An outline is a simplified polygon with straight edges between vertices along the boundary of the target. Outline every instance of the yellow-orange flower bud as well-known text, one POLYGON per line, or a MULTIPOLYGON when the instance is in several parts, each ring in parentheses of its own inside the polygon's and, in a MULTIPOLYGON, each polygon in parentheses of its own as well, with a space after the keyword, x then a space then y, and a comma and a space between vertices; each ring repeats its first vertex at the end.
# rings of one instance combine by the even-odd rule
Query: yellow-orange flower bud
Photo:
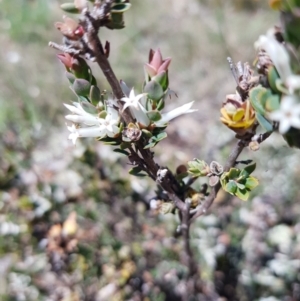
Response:
POLYGON ((249 100, 242 102, 240 96, 237 94, 233 94, 231 95, 227 95, 226 100, 223 105, 221 109, 221 121, 228 127, 237 133, 237 134, 242 135, 246 133, 253 125, 255 120, 256 120, 255 115, 255 111, 251 105, 249 100))

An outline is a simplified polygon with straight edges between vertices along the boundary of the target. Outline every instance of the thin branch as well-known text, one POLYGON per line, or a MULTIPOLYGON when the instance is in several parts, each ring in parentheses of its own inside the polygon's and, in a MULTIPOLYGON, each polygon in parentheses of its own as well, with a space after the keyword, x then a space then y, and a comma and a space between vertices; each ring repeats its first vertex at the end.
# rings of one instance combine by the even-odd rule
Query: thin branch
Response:
MULTIPOLYGON (((112 89, 113 93, 118 100, 118 102, 120 109, 120 113, 126 124, 135 121, 131 115, 129 110, 127 109, 123 112, 123 105, 120 100, 124 95, 119 82, 108 60, 103 51, 102 45, 98 36, 97 31, 86 24, 87 29, 86 33, 87 35, 88 43, 95 57, 95 60, 98 64, 100 68, 103 72, 106 78, 112 89)), ((175 205, 180 210, 184 210, 185 204, 181 199, 179 194, 180 186, 179 184, 171 172, 168 170, 165 177, 159 182, 163 189, 167 191, 169 198, 173 201, 175 205)), ((144 167, 146 166, 146 171, 151 178, 157 179, 157 174, 160 168, 158 164, 154 161, 153 157, 153 153, 149 150, 144 148, 147 143, 146 143, 145 139, 140 139, 142 140, 137 141, 135 145, 142 158, 142 162, 144 167)), ((85 15, 87 15, 90 13, 86 10, 85 15)))
POLYGON ((190 215, 190 206, 191 204, 188 200, 185 204, 185 208, 182 212, 182 218, 181 229, 184 242, 184 246, 186 258, 186 264, 189 270, 189 276, 194 276, 198 271, 197 265, 194 260, 193 253, 190 244, 190 225, 189 221, 190 215))
MULTIPOLYGON (((98 33, 92 30, 89 30, 87 33, 88 37, 88 41, 91 48, 95 56, 95 59, 102 71, 107 80, 110 85, 115 96, 118 100, 119 107, 121 112, 123 108, 123 106, 120 100, 124 95, 118 80, 113 71, 108 60, 102 50, 103 49, 101 43, 97 34, 98 33)), ((122 116, 124 120, 127 124, 134 121, 131 115, 127 109, 122 112, 122 116)))
MULTIPOLYGON (((213 187, 209 195, 205 200, 199 207, 197 211, 192 217, 189 222, 191 223, 197 218, 202 215, 206 213, 207 211, 211 206, 216 198, 217 194, 221 187, 220 181, 218 184, 213 187)), ((247 144, 248 143, 244 140, 239 140, 236 144, 232 150, 224 167, 224 172, 228 171, 230 168, 234 166, 237 159, 247 144)))

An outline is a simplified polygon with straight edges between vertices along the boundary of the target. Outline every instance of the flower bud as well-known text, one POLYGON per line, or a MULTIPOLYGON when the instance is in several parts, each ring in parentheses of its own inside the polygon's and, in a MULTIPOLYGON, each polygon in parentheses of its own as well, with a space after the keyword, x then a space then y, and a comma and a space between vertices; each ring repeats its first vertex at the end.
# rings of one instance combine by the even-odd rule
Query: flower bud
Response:
POLYGON ((193 175, 192 176, 196 177, 207 176, 210 172, 210 170, 208 164, 204 161, 197 159, 192 160, 194 161, 189 161, 188 164, 188 172, 193 175))
POLYGON ((161 85, 161 86, 164 92, 168 87, 168 68, 170 64, 171 60, 171 58, 167 58, 163 60, 161 54, 160 49, 159 49, 155 51, 151 49, 149 55, 149 63, 145 64, 144 68, 145 70, 146 78, 146 82, 150 80, 154 80, 161 85))
POLYGON ((221 109, 221 121, 228 127, 240 135, 244 135, 249 129, 251 129, 256 119, 255 116, 255 112, 248 99, 244 102, 242 102, 240 96, 237 94, 233 94, 231 95, 227 95, 226 100, 221 109))

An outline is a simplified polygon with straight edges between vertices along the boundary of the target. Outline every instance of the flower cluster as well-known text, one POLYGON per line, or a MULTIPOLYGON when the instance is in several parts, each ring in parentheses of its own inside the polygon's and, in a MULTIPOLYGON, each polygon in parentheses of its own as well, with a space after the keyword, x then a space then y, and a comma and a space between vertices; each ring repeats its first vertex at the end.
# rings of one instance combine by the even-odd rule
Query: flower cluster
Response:
POLYGON ((135 96, 134 89, 132 89, 128 97, 124 97, 120 100, 124 103, 123 111, 129 106, 131 113, 135 118, 138 124, 142 127, 148 127, 151 123, 157 127, 165 127, 169 121, 181 115, 193 112, 197 110, 191 109, 194 102, 193 101, 179 107, 167 113, 160 113, 158 110, 155 115, 153 111, 147 111, 146 107, 142 103, 147 103, 147 94, 143 93, 135 96))
POLYGON ((226 99, 221 109, 221 121, 228 127, 237 133, 240 137, 248 134, 254 138, 259 124, 264 131, 270 133, 276 130, 285 138, 289 145, 300 148, 300 72, 299 61, 300 59, 298 49, 300 45, 300 34, 295 24, 300 24, 299 8, 296 2, 288 6, 284 1, 272 1, 270 4, 272 8, 277 9, 281 11, 281 27, 276 26, 268 31, 266 35, 261 35, 255 44, 257 51, 256 67, 259 75, 254 76, 254 72, 247 63, 243 65, 239 62, 235 67, 230 60, 233 74, 238 85, 236 90, 236 94, 227 95, 226 99))
POLYGON ((273 121, 279 122, 279 131, 281 134, 285 134, 293 127, 300 130, 300 97, 299 93, 300 87, 300 76, 292 73, 291 64, 289 54, 285 46, 277 40, 275 34, 277 33, 273 30, 269 30, 267 35, 260 36, 255 45, 258 49, 262 49, 267 53, 279 76, 279 77, 275 79, 275 86, 282 95, 280 102, 280 106, 276 110, 269 113, 268 116, 273 121))
POLYGON ((256 98, 251 99, 256 111, 266 119, 273 123, 278 124, 278 131, 285 138, 289 145, 300 148, 300 92, 299 59, 297 49, 299 45, 299 32, 293 30, 295 22, 299 22, 300 18, 297 12, 297 7, 292 5, 288 7, 280 3, 280 10, 282 10, 282 27, 276 27, 268 31, 266 35, 261 35, 255 45, 259 52, 258 60, 258 64, 260 68, 260 73, 267 78, 268 86, 264 87, 268 90, 262 90, 261 95, 255 94, 256 98))
MULTIPOLYGON (((65 104, 66 108, 72 113, 65 118, 74 124, 68 127, 70 133, 69 138, 75 144, 78 137, 95 137, 106 142, 110 142, 114 141, 116 145, 126 142, 133 142, 140 138, 142 134, 150 141, 148 147, 154 147, 158 142, 167 136, 163 131, 166 127, 169 121, 183 114, 194 112, 195 110, 191 109, 193 101, 172 110, 166 113, 162 113, 164 100, 169 94, 168 85, 160 86, 163 92, 159 98, 152 99, 147 91, 135 96, 134 87, 130 90, 123 80, 121 83, 121 87, 125 96, 120 99, 122 106, 117 101, 109 100, 105 100, 96 84, 96 81, 92 74, 91 70, 84 60, 67 54, 59 54, 58 58, 63 63, 66 68, 68 77, 71 84, 71 88, 79 98, 79 102, 75 102, 71 105, 65 104), (135 122, 135 125, 121 123, 121 114, 128 108, 135 122), (121 131, 125 126, 125 131, 121 131)), ((167 76, 167 69, 171 60, 170 58, 163 60, 161 56, 160 50, 155 51, 151 50, 150 55, 151 61, 144 66, 152 74, 148 77, 154 82, 158 76, 167 76)), ((162 85, 159 80, 156 85, 162 85)), ((165 85, 166 80, 162 81, 165 85)))
POLYGON ((70 131, 69 139, 75 144, 78 137, 96 137, 100 139, 107 137, 114 138, 118 136, 120 131, 119 124, 119 116, 118 111, 111 107, 107 107, 107 111, 102 111, 100 115, 94 114, 89 113, 85 111, 80 103, 73 102, 73 105, 64 104, 66 108, 70 110, 74 114, 65 116, 66 119, 73 122, 78 125, 79 123, 82 127, 77 127, 73 124, 72 126, 68 126, 68 130, 70 131))

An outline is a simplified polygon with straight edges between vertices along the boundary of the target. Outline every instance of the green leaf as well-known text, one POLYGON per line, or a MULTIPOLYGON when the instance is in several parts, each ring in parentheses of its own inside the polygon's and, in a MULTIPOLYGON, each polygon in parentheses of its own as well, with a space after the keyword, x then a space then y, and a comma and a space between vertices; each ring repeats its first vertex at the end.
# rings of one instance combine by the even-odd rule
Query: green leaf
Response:
MULTIPOLYGON (((183 172, 179 174, 175 174, 177 175, 175 176, 178 181, 182 181, 183 178, 184 180, 184 178, 189 176, 190 174, 187 172, 183 172)), ((195 177, 194 174, 193 177, 195 177)))
POLYGON ((241 183, 237 182, 236 183, 236 184, 239 190, 240 189, 245 189, 245 185, 241 183))
POLYGON ((149 98, 155 101, 158 101, 163 97, 164 93, 163 89, 160 84, 153 80, 151 80, 146 84, 144 88, 144 92, 147 93, 149 98))
POLYGON ((86 103, 90 103, 88 97, 77 95, 78 99, 78 102, 81 104, 86 103))
POLYGON ((94 77, 92 73, 90 73, 90 77, 89 80, 91 84, 91 85, 96 86, 97 86, 97 82, 95 77, 94 77))
POLYGON ((266 113, 263 103, 264 97, 265 97, 264 94, 266 89, 260 86, 253 88, 250 90, 249 97, 250 102, 255 111, 263 115, 266 113))
POLYGON ((72 71, 77 79, 78 78, 89 80, 88 81, 90 82, 91 73, 91 69, 85 60, 85 59, 79 57, 75 59, 72 65, 72 71))
POLYGON ((103 142, 107 145, 120 145, 121 142, 118 140, 114 138, 106 137, 102 138, 99 138, 98 140, 103 142))
POLYGON ((77 9, 74 3, 63 3, 65 4, 61 4, 60 7, 63 11, 70 13, 72 13, 79 14, 80 12, 81 11, 77 9))
POLYGON ((276 84, 276 80, 280 78, 278 73, 276 69, 272 64, 268 69, 267 77, 268 79, 269 84, 272 90, 276 93, 280 93, 280 92, 277 88, 276 84))
POLYGON ((233 195, 234 195, 237 189, 237 185, 235 181, 230 180, 226 185, 224 190, 233 195))
POLYGON ((154 147, 157 143, 158 142, 154 142, 150 143, 144 147, 144 149, 148 149, 154 147))
POLYGON ((245 170, 243 170, 245 169, 241 170, 241 172, 239 176, 243 179, 247 179, 245 178, 249 177, 249 173, 245 170))
POLYGON ((263 129, 267 132, 269 132, 273 131, 273 126, 264 116, 257 112, 256 113, 256 118, 259 123, 263 129))
POLYGON ((164 108, 165 104, 165 101, 163 97, 162 100, 161 98, 157 105, 156 109, 160 111, 164 108))
POLYGON ((289 94, 289 92, 287 88, 286 89, 285 85, 281 79, 280 78, 276 80, 276 88, 281 92, 284 94, 289 94))
POLYGON ((111 9, 111 13, 122 13, 128 10, 131 6, 131 4, 129 3, 121 3, 113 5, 111 9))
POLYGON ((259 185, 259 181, 254 177, 250 176, 252 177, 248 177, 246 180, 245 185, 248 190, 252 190, 253 189, 259 185))
POLYGON ((116 146, 120 144, 120 142, 116 141, 104 141, 105 138, 101 138, 103 139, 99 139, 99 141, 103 141, 105 145, 107 145, 116 146))
POLYGON ((246 166, 243 170, 245 170, 249 176, 256 168, 256 163, 254 162, 246 166))
POLYGON ((168 87, 168 76, 166 72, 167 71, 163 71, 161 72, 152 78, 152 80, 156 81, 162 88, 164 92, 168 87))
POLYGON ((80 96, 88 96, 91 86, 89 82, 87 80, 83 79, 78 79, 78 78, 74 80, 73 86, 72 86, 75 93, 80 96))
POLYGON ((267 111, 270 112, 277 110, 280 108, 280 96, 278 95, 273 95, 268 98, 265 106, 267 111))
POLYGON ((104 110, 99 113, 99 117, 105 119, 107 115, 107 111, 104 110))
POLYGON ((250 195, 249 191, 246 189, 237 189, 235 195, 239 198, 244 201, 247 201, 250 195))
POLYGON ((153 136, 151 132, 145 129, 142 129, 143 135, 144 133, 146 137, 151 138, 153 136))
POLYGON ((119 153, 123 154, 127 156, 129 155, 129 152, 126 151, 122 149, 114 149, 113 151, 117 153, 119 153))
POLYGON ((140 173, 142 170, 140 167, 136 166, 134 167, 129 170, 129 174, 136 176, 141 177, 147 176, 147 174, 140 173))
POLYGON ((226 192, 225 187, 226 189, 226 184, 228 183, 228 179, 224 174, 224 172, 220 178, 220 182, 222 187, 226 192))
POLYGON ((73 84, 76 78, 72 73, 66 71, 65 74, 70 83, 73 84))
POLYGON ((89 95, 90 101, 91 99, 92 104, 97 105, 101 99, 101 93, 100 89, 96 86, 92 85, 90 89, 89 95))
POLYGON ((134 167, 129 170, 129 174, 135 175, 136 174, 142 171, 142 169, 138 166, 136 166, 134 167))
POLYGON ((131 145, 131 143, 126 142, 122 141, 124 142, 121 142, 120 147, 120 149, 124 150, 130 147, 131 145))
POLYGON ((161 119, 161 115, 159 111, 153 110, 154 111, 147 112, 147 115, 150 120, 154 122, 155 122, 161 119))
POLYGON ((166 132, 163 132, 159 133, 156 137, 156 141, 160 141, 166 138, 167 138, 167 133, 166 132))
POLYGON ((227 175, 229 179, 237 179, 239 176, 241 171, 239 169, 235 168, 231 168, 226 174, 227 175))
POLYGON ((82 96, 81 99, 80 103, 84 110, 89 113, 92 114, 97 114, 97 110, 94 105, 93 105, 89 102, 88 101, 85 97, 83 102, 82 100, 83 98, 82 96))
POLYGON ((112 13, 111 16, 111 21, 107 24, 105 24, 106 27, 110 29, 121 29, 125 27, 124 24, 123 17, 123 13, 112 13))

